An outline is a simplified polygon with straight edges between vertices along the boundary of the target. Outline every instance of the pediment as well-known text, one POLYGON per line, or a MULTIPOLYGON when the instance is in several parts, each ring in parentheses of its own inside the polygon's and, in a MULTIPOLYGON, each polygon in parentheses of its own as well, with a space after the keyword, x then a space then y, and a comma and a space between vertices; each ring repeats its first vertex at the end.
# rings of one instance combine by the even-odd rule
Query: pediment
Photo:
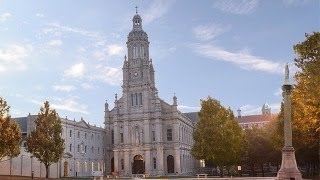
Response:
POLYGON ((90 128, 90 126, 83 120, 82 120, 78 122, 77 121, 76 125, 82 127, 86 128, 90 128))
POLYGON ((71 153, 67 152, 68 153, 64 153, 63 158, 72 158, 73 157, 71 153))

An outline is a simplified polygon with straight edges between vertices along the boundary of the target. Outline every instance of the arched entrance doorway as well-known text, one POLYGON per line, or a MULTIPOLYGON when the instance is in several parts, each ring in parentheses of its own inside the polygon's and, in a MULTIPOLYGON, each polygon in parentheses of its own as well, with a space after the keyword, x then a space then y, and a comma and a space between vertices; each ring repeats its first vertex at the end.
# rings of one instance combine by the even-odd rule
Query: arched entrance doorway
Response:
POLYGON ((68 177, 69 175, 69 170, 68 163, 66 160, 64 163, 64 177, 68 177))
POLYGON ((114 172, 114 157, 112 157, 111 160, 111 172, 114 172))
POLYGON ((174 157, 171 155, 170 154, 167 158, 167 169, 168 173, 174 173, 174 157))
POLYGON ((140 155, 136 155, 135 157, 134 155, 134 160, 132 170, 132 174, 144 174, 145 169, 144 166, 143 157, 140 155))

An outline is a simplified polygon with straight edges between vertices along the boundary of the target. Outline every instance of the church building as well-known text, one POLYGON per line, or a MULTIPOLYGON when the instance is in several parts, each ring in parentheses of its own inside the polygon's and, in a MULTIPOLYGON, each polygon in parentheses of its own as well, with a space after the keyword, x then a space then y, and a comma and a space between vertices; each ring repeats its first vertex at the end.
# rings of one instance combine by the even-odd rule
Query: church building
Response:
POLYGON ((194 123, 186 116, 177 109, 177 97, 174 95, 172 105, 159 98, 157 89, 155 83, 155 73, 152 61, 149 57, 149 45, 148 36, 142 27, 142 19, 138 13, 132 18, 132 29, 127 38, 127 56, 124 57, 123 70, 122 96, 118 98, 117 94, 115 95, 114 108, 110 110, 107 101, 105 104, 105 127, 107 138, 107 152, 106 163, 108 172, 119 172, 119 176, 129 176, 133 174, 148 174, 153 175, 176 174, 186 174, 191 173, 198 162, 191 156, 190 151, 193 141, 192 134, 194 127, 194 123))

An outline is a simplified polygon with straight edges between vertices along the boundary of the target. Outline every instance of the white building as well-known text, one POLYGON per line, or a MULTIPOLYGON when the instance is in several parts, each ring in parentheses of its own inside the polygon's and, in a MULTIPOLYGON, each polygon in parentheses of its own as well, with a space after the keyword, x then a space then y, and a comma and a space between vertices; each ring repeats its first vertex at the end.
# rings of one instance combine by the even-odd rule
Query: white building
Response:
MULTIPOLYGON (((105 132, 103 128, 90 125, 82 119, 78 122, 74 120, 69 120, 66 118, 61 118, 63 131, 62 132, 62 137, 65 141, 65 148, 62 160, 61 161, 50 166, 50 177, 55 178, 67 176, 91 176, 91 171, 105 171, 105 158, 106 153, 105 142, 105 132)), ((34 177, 45 177, 46 175, 45 166, 39 162, 36 158, 31 158, 31 155, 25 151, 25 136, 35 129, 35 123, 36 115, 28 115, 27 117, 15 118, 11 119, 17 121, 23 133, 23 138, 20 156, 11 159, 6 159, 0 162, 0 175, 8 175, 31 176, 32 170, 34 173, 34 177)))
POLYGON ((106 158, 107 168, 107 172, 119 172, 120 175, 128 176, 132 174, 142 174, 144 173, 152 175, 175 174, 186 174, 192 172, 197 163, 191 156, 190 151, 193 142, 192 135, 194 125, 192 121, 177 109, 177 97, 173 96, 173 103, 169 104, 158 97, 158 93, 155 84, 155 76, 152 61, 149 57, 149 43, 147 33, 142 30, 142 18, 137 14, 132 18, 133 27, 128 36, 127 45, 128 53, 128 57, 124 56, 122 95, 119 99, 116 95, 113 109, 109 111, 108 103, 105 104, 105 126, 107 137, 107 150, 108 154, 106 158))

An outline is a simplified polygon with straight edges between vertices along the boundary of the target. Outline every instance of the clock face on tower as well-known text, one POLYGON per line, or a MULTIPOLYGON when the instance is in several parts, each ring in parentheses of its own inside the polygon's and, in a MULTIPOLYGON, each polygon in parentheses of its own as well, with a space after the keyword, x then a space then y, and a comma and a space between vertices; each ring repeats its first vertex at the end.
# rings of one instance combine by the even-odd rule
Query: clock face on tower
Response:
POLYGON ((136 72, 134 72, 134 77, 137 77, 138 75, 138 73, 136 72))

